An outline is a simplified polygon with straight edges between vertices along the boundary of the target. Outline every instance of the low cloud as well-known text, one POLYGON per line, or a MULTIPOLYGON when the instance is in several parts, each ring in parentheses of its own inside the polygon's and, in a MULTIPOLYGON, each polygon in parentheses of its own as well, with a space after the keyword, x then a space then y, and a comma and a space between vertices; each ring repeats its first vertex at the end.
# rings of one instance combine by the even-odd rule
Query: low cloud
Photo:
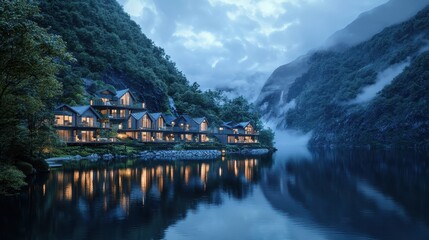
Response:
POLYGON ((321 45, 331 34, 347 25, 361 13, 383 3, 388 0, 359 1, 349 0, 203 0, 199 1, 185 0, 179 1, 155 0, 118 0, 133 19, 140 25, 143 32, 158 45, 162 47, 187 77, 190 82, 198 82, 203 89, 230 88, 236 88, 234 92, 245 95, 249 100, 255 99, 267 78, 275 68, 290 61, 312 49, 321 45), (255 81, 255 75, 265 77, 255 81))
POLYGON ((350 104, 360 104, 368 102, 375 98, 377 94, 381 91, 395 79, 399 75, 404 71, 404 69, 410 65, 410 60, 407 60, 401 63, 393 65, 378 74, 376 81, 374 84, 364 87, 361 92, 354 100, 350 101, 350 104))

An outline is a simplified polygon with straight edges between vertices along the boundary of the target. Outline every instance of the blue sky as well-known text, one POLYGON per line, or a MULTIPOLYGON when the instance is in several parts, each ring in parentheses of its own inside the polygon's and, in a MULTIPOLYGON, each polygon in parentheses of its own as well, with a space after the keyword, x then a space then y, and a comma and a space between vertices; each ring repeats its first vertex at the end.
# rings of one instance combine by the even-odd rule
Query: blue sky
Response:
POLYGON ((231 0, 118 0, 125 10, 141 27, 142 31, 168 54, 190 81, 199 83, 203 89, 222 89, 231 91, 231 95, 242 94, 250 100, 255 100, 262 86, 271 73, 278 67, 321 45, 330 35, 344 27, 352 21, 361 13, 387 2, 386 0, 231 0))

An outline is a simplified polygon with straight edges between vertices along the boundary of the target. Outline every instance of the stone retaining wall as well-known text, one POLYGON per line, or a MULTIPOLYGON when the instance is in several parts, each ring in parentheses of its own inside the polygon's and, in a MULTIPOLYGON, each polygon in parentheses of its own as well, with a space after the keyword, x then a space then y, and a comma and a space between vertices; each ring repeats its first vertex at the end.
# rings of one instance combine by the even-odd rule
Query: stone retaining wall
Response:
POLYGON ((263 148, 259 149, 242 149, 240 152, 240 154, 246 155, 250 155, 255 156, 264 155, 269 153, 269 149, 263 148))
POLYGON ((215 159, 219 157, 221 157, 221 151, 217 150, 161 150, 159 151, 147 151, 139 152, 141 153, 136 156, 138 157, 145 160, 184 160, 211 159, 215 159))

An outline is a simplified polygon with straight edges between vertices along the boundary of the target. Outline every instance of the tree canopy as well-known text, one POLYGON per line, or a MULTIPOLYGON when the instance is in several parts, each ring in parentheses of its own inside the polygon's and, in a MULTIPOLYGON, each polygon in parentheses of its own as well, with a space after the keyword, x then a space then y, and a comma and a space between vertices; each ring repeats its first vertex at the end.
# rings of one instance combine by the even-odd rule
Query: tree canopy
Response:
POLYGON ((40 27, 34 20, 39 14, 38 7, 24 0, 11 1, 7 0, 0 3, 0 114, 0 158, 32 156, 41 150, 48 142, 52 133, 51 126, 53 100, 60 96, 62 87, 61 83, 56 79, 56 75, 60 70, 64 63, 73 60, 72 56, 66 51, 66 47, 60 36, 48 33, 45 29, 40 27))

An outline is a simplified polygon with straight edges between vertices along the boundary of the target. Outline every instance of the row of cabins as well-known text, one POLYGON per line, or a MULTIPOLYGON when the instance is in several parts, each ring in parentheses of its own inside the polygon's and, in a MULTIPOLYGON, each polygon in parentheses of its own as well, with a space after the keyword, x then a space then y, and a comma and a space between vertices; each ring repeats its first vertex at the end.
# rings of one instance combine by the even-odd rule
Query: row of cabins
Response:
POLYGON ((151 113, 147 111, 144 103, 137 102, 135 96, 127 89, 114 92, 109 90, 104 90, 97 93, 97 98, 90 99, 90 105, 84 106, 70 106, 65 104, 58 106, 55 110, 55 125, 59 138, 66 143, 87 143, 114 142, 117 138, 122 139, 132 139, 144 142, 209 142, 216 138, 223 144, 252 144, 258 142, 258 133, 254 128, 250 122, 226 122, 217 128, 209 127, 209 123, 205 117, 197 118, 193 118, 188 115, 175 116, 161 113, 151 113), (112 131, 117 133, 117 136, 110 136, 112 131))

